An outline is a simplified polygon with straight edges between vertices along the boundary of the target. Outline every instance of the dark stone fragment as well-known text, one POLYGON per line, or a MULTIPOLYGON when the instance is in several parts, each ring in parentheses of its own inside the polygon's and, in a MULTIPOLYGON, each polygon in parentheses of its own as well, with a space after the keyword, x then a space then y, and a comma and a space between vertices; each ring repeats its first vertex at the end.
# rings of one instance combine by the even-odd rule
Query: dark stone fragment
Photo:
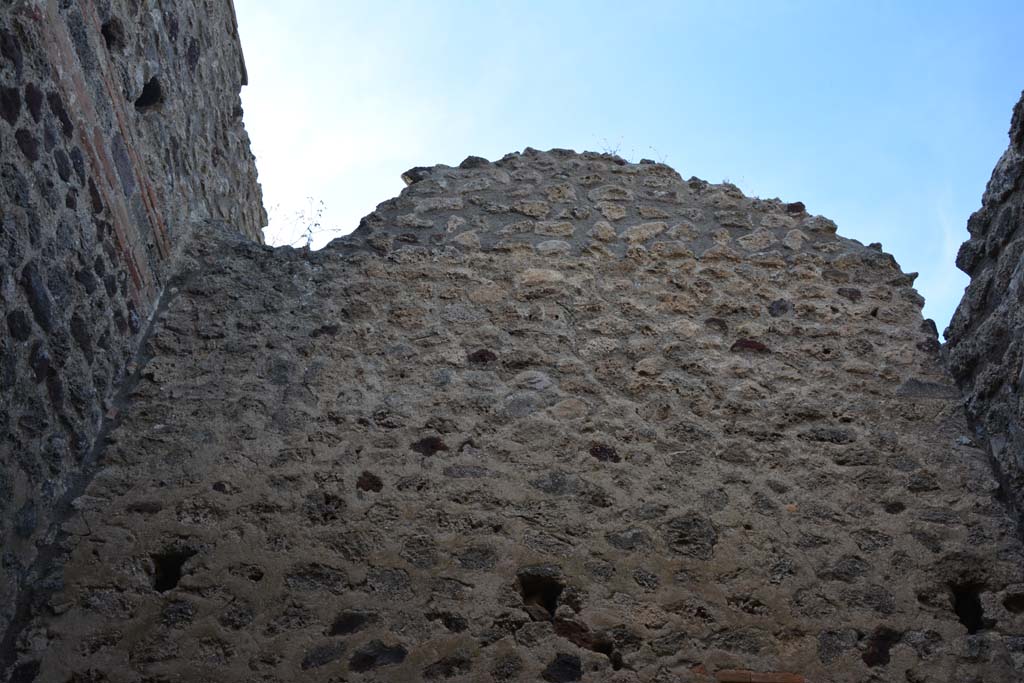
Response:
POLYGON ((355 652, 349 662, 349 668, 356 672, 366 672, 382 666, 397 664, 405 660, 408 651, 400 645, 391 646, 385 645, 381 640, 374 640, 355 652))
POLYGON ((632 528, 617 532, 608 532, 605 536, 606 540, 613 546, 621 550, 632 551, 641 548, 645 548, 651 546, 651 541, 647 533, 640 529, 632 528))
POLYGON ((31 321, 27 313, 20 310, 14 310, 7 314, 7 324, 9 332, 12 338, 18 341, 25 341, 29 339, 32 330, 31 321))
MULTIPOLYGON (((113 313, 113 319, 118 331, 122 336, 128 333, 128 326, 121 311, 116 308, 113 313)), ((105 284, 107 284, 107 280, 112 279, 112 275, 105 279, 105 284)), ((108 293, 112 294, 108 288, 108 293)))
POLYGON ((87 323, 77 313, 72 315, 70 322, 70 330, 72 335, 82 352, 88 362, 91 363, 93 359, 93 349, 92 345, 91 332, 87 323))
POLYGON ((893 501, 885 504, 884 507, 885 512, 892 514, 898 514, 904 511, 906 508, 905 504, 899 501, 893 501))
POLYGON ((822 572, 819 576, 826 580, 836 580, 849 583, 866 574, 870 567, 868 563, 860 557, 853 555, 849 555, 841 558, 830 568, 822 572))
POLYGON ((873 632, 867 642, 867 646, 862 655, 862 659, 867 666, 872 667, 887 665, 890 661, 890 649, 901 639, 901 633, 884 626, 879 626, 873 632))
POLYGON ((50 368, 51 360, 50 355, 41 341, 36 340, 32 345, 29 356, 29 366, 32 370, 37 383, 43 381, 46 377, 50 368))
POLYGON ((799 438, 808 441, 820 443, 830 443, 839 445, 844 444, 853 443, 857 438, 856 434, 850 430, 836 427, 820 427, 810 429, 800 434, 799 438))
POLYGON ((194 74, 200 58, 201 52, 199 43, 195 37, 190 38, 188 46, 186 50, 186 60, 190 73, 194 74))
POLYGON ((670 519, 666 526, 664 533, 666 541, 670 549, 677 553, 705 560, 712 558, 717 539, 717 532, 712 523, 695 512, 670 519))
POLYGON ((846 652, 856 647, 858 640, 858 632, 852 629, 847 629, 839 631, 824 631, 819 634, 817 650, 819 660, 825 664, 830 664, 846 652))
POLYGON ((472 169, 484 167, 491 163, 486 159, 481 157, 471 155, 466 157, 459 165, 459 169, 472 169))
POLYGON ((84 185, 86 181, 84 156, 80 148, 74 146, 69 153, 69 156, 80 185, 84 185))
MULTIPOLYGON (((136 309, 133 301, 129 300, 126 305, 128 310, 128 323, 129 327, 133 333, 138 333, 141 329, 141 318, 136 309)), ((126 296, 126 292, 122 291, 122 294, 126 296)))
POLYGON ((642 568, 638 568, 634 570, 632 575, 634 580, 638 585, 647 590, 656 590, 660 582, 656 574, 642 568))
POLYGON ((448 631, 458 633, 466 631, 468 627, 468 621, 460 615, 449 612, 428 612, 425 616, 432 621, 440 621, 448 631))
POLYGON ((428 167, 415 167, 408 170, 400 176, 407 186, 423 180, 431 173, 432 169, 428 167))
POLYGON ((327 324, 321 326, 310 333, 310 336, 314 338, 321 336, 336 336, 340 330, 340 325, 336 324, 327 324))
POLYGON ((503 681, 510 680, 517 676, 522 668, 522 662, 518 655, 511 653, 500 657, 495 661, 490 670, 491 676, 497 681, 503 681))
POLYGON ((476 546, 467 549, 458 556, 458 562, 463 569, 476 570, 484 570, 493 569, 497 561, 497 555, 493 549, 485 546, 476 546))
POLYGON ((908 480, 907 487, 909 491, 917 493, 938 490, 940 486, 935 476, 928 472, 923 471, 912 474, 908 480))
POLYGON ((383 486, 382 480, 376 475, 367 471, 363 471, 357 481, 357 486, 360 490, 378 492, 382 490, 383 486))
POLYGON ((252 609, 249 605, 239 602, 233 602, 227 606, 223 612, 218 617, 218 622, 223 626, 232 630, 240 630, 251 624, 254 619, 255 615, 252 609))
POLYGON ((23 155, 30 161, 35 162, 39 159, 38 141, 34 135, 29 131, 25 129, 19 129, 15 134, 15 139, 23 155))
POLYGON ((160 617, 160 621, 163 625, 175 628, 180 628, 192 622, 195 616, 195 608, 193 604, 186 600, 173 600, 166 604, 161 611, 160 617))
POLYGON ((97 283, 96 278, 91 270, 85 269, 81 269, 76 272, 74 277, 82 286, 88 294, 94 293, 97 287, 97 283))
POLYGON ((261 581, 264 575, 263 569, 256 565, 244 563, 230 566, 228 570, 231 575, 241 577, 253 582, 257 582, 261 581))
POLYGON ((345 502, 341 497, 326 491, 317 491, 308 495, 303 505, 303 510, 307 518, 314 524, 325 525, 340 520, 345 508, 345 502))
POLYGON ((52 333, 55 326, 51 299, 45 287, 41 276, 34 263, 30 262, 23 269, 21 275, 21 284, 25 291, 31 309, 37 323, 44 332, 52 333))
POLYGON ((559 470, 555 470, 528 482, 531 486, 545 493, 552 495, 562 495, 578 492, 578 482, 576 477, 559 470))
POLYGON ((424 536, 414 536, 405 541, 401 555, 401 557, 415 567, 422 569, 433 567, 437 562, 438 558, 435 546, 434 541, 428 537, 424 536))
POLYGON ((123 138, 120 133, 115 133, 111 138, 110 143, 110 147, 116 171, 121 183, 124 196, 129 198, 135 193, 135 178, 134 171, 126 145, 123 138))
POLYGON ((27 83, 25 86, 25 100, 26 106, 35 122, 39 122, 40 120, 43 97, 42 91, 33 83, 27 83))
POLYGON ((411 582, 408 574, 405 570, 387 567, 371 567, 367 573, 366 584, 370 592, 393 598, 400 595, 407 596, 411 589, 411 582))
POLYGON ((309 562, 295 567, 292 571, 285 575, 285 585, 292 591, 327 591, 336 595, 340 594, 348 588, 348 576, 343 570, 317 562, 309 562))
POLYGON ((129 504, 126 508, 127 511, 131 513, 146 514, 154 514, 159 512, 163 509, 163 505, 156 501, 138 501, 129 504))
MULTIPOLYGON (((172 12, 168 10, 164 10, 163 15, 163 19, 167 28, 167 33, 171 43, 176 42, 179 32, 179 23, 176 15, 172 12)), ((228 30, 230 30, 230 35, 234 38, 238 38, 233 28, 228 30)))
POLYGON ((769 348, 764 344, 756 340, 741 338, 736 341, 730 348, 730 351, 735 352, 748 352, 765 353, 769 352, 769 348))
POLYGON ((88 180, 88 184, 90 195, 93 214, 100 214, 104 209, 104 205, 97 187, 91 176, 88 180))
POLYGON ((837 293, 844 298, 848 299, 850 301, 855 303, 861 300, 863 296, 861 290, 854 288, 849 288, 843 287, 837 289, 837 293))
POLYGON ((318 668, 337 660, 340 659, 344 651, 344 643, 339 642, 319 645, 313 648, 306 653, 301 663, 301 669, 306 670, 318 668))
POLYGON ((873 584, 861 589, 849 589, 842 591, 840 598, 849 606, 856 608, 868 608, 881 614, 888 615, 895 612, 895 596, 882 586, 873 584))
MULTIPOLYGON (((14 68, 16 77, 21 79, 23 70, 23 58, 20 44, 14 34, 5 30, 0 30, 0 53, 14 68)), ((38 663, 36 663, 36 669, 38 672, 38 663)))
MULTIPOLYGON (((58 139, 56 131, 51 121, 45 121, 43 125, 43 147, 45 152, 49 153, 55 148, 58 139)), ((50 181, 48 190, 52 192, 52 181, 50 181)))
POLYGON ((53 151, 53 156, 59 177, 65 182, 70 181, 72 170, 70 160, 66 153, 62 149, 58 148, 53 151))
POLYGON ((347 635, 358 632, 376 619, 376 615, 371 612, 356 610, 347 610, 338 614, 330 627, 326 630, 326 635, 330 636, 347 635))
POLYGON ((9 683, 31 683, 36 680, 41 668, 41 662, 37 660, 24 662, 16 666, 11 673, 9 683))
POLYGON ((14 520, 14 529, 16 534, 21 538, 26 539, 30 537, 37 526, 38 522, 38 516, 35 501, 30 499, 24 503, 15 515, 14 520))
POLYGON ((910 645, 921 658, 927 658, 932 656, 939 648, 944 639, 941 634, 932 630, 925 631, 910 631, 903 634, 901 642, 910 645))
POLYGON ((806 208, 803 202, 794 202, 785 204, 784 207, 787 213, 794 214, 800 214, 805 212, 806 208))
POLYGON ((939 537, 924 530, 917 529, 911 531, 911 536, 923 546, 931 552, 936 553, 940 552, 942 548, 942 543, 939 537))
POLYGON ((722 334, 728 333, 728 325, 726 321, 720 318, 709 318, 704 321, 705 326, 722 334))
POLYGON ((792 305, 787 301, 783 299, 779 299, 774 301, 770 304, 768 309, 769 313, 772 317, 780 317, 788 313, 792 310, 792 305))
POLYGON ((455 655, 442 658, 426 667, 423 671, 423 677, 427 680, 434 680, 444 678, 448 678, 469 673, 472 667, 472 663, 469 658, 461 655, 455 655))
POLYGON ((13 127, 16 123, 21 110, 21 95, 19 89, 10 87, 4 87, 0 89, 0 117, 13 127))
POLYGON ((595 443, 591 445, 589 451, 590 455, 602 462, 620 462, 621 458, 614 447, 605 444, 595 443))
POLYGON ((581 680, 582 676, 582 667, 580 658, 578 656, 562 653, 558 653, 541 674, 543 679, 552 683, 567 683, 581 680))
POLYGON ((63 101, 58 93, 54 91, 50 91, 47 95, 47 100, 51 110, 61 123, 61 131, 65 138, 70 139, 74 130, 74 126, 66 111, 63 101))
POLYGON ((416 452, 426 456, 431 456, 440 451, 448 451, 449 448, 441 438, 436 436, 430 436, 422 439, 412 444, 411 449, 416 452))
POLYGON ((497 359, 497 355, 491 351, 486 349, 480 349, 469 354, 468 357, 469 362, 477 364, 484 364, 496 361, 497 359))

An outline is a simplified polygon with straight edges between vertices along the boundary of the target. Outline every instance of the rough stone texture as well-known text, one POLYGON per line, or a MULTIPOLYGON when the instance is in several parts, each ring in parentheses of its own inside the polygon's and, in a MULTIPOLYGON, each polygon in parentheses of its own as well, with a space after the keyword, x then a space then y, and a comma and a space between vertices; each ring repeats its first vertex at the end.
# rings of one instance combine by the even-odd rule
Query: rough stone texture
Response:
POLYGON ((134 353, 171 271, 173 256, 193 229, 209 221, 226 220, 251 239, 259 240, 265 219, 253 160, 242 124, 238 93, 246 78, 231 3, 140 0, 5 0, 0 7, 0 520, 0 636, 25 598, 18 586, 41 582, 39 570, 45 570, 54 510, 66 495, 75 495, 76 478, 89 464, 91 447, 117 388, 130 373, 134 353))
POLYGON ((949 367, 964 391, 968 413, 998 466, 1008 497, 1020 515, 1024 513, 1024 401, 1021 394, 1024 374, 1024 232, 1020 229, 1024 221, 1024 98, 1015 107, 1010 130, 1010 145, 999 161, 986 188, 981 207, 969 220, 970 239, 962 245, 957 258, 957 266, 971 276, 971 281, 946 333, 949 367))
POLYGON ((921 320, 921 299, 889 254, 835 235, 835 225, 795 204, 745 198, 734 186, 682 180, 669 167, 602 155, 527 151, 492 164, 472 157, 460 168, 412 169, 409 188, 365 219, 357 233, 316 252, 266 248, 214 229, 195 235, 178 284, 147 345, 145 364, 101 455, 101 467, 62 528, 66 567, 51 574, 33 619, 18 635, 15 681, 834 681, 1019 681, 1024 667, 1024 569, 1021 544, 984 452, 972 445, 957 394, 941 362, 934 327, 921 320))

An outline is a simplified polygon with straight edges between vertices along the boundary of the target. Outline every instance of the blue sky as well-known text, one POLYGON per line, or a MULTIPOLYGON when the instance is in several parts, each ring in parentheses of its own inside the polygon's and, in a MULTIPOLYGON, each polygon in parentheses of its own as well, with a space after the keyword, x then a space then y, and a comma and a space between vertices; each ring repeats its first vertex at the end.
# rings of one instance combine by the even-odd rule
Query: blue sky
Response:
POLYGON ((748 195, 804 202, 810 211, 835 219, 843 236, 882 244, 907 270, 921 273, 916 285, 927 300, 925 314, 944 328, 967 282, 952 262, 996 160, 1005 149, 1011 110, 1024 87, 1024 2, 619 2, 587 1, 342 2, 337 0, 235 0, 250 80, 241 97, 272 223, 266 233, 271 244, 302 243, 306 218, 323 205, 314 247, 355 228, 361 217, 402 189, 399 173, 415 165, 456 164, 470 154, 494 159, 525 147, 615 151, 629 159, 651 158, 670 164, 685 177, 734 182, 748 195))

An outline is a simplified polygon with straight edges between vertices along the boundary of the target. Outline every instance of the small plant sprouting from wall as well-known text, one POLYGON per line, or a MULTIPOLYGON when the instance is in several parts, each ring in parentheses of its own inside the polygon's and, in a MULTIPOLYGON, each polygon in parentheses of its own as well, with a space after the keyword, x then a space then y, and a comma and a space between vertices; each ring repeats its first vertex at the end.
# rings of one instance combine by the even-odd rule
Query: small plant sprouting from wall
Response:
POLYGON ((307 196, 305 206, 295 210, 288 211, 279 204, 272 205, 268 210, 269 222, 265 235, 267 243, 276 246, 287 246, 311 249, 314 242, 319 236, 332 233, 344 233, 340 228, 324 227, 323 222, 326 205, 322 199, 307 196))

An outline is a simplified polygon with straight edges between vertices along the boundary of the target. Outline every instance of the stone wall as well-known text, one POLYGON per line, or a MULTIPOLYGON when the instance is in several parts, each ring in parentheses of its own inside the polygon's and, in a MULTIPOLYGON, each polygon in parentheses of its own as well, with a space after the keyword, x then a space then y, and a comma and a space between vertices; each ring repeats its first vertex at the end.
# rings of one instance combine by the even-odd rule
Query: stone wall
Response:
POLYGON ((973 683, 1022 680, 1024 663, 1024 553, 984 452, 972 445, 960 403, 911 280, 882 249, 839 237, 834 224, 794 203, 746 198, 736 187, 682 179, 670 168, 603 155, 528 151, 492 163, 472 157, 457 168, 412 169, 402 195, 379 206, 356 233, 315 252, 268 248, 215 230, 197 235, 182 263, 182 279, 151 334, 149 357, 100 458, 100 468, 64 526, 65 567, 54 569, 18 639, 12 677, 19 681, 514 681, 650 683, 900 681, 973 683))
POLYGON ((230 1, 124 0, 12 0, 0 7, 0 547, 0 633, 4 632, 19 605, 18 584, 33 580, 32 563, 47 560, 45 548, 53 539, 52 517, 62 497, 75 492, 76 478, 87 466, 104 414, 114 415, 114 391, 131 374, 136 350, 168 278, 174 256, 191 231, 214 221, 227 221, 250 239, 260 240, 265 219, 256 172, 242 120, 238 90, 247 80, 230 1))
POLYGON ((972 278, 947 332, 949 367, 965 393, 967 409, 981 439, 986 442, 1003 479, 1004 495, 1016 508, 1018 515, 1024 514, 1024 334, 1024 221, 1024 99, 1024 95, 1014 109, 1009 135, 1010 145, 997 164, 982 199, 982 206, 969 220, 970 239, 961 246, 956 264, 972 278))

